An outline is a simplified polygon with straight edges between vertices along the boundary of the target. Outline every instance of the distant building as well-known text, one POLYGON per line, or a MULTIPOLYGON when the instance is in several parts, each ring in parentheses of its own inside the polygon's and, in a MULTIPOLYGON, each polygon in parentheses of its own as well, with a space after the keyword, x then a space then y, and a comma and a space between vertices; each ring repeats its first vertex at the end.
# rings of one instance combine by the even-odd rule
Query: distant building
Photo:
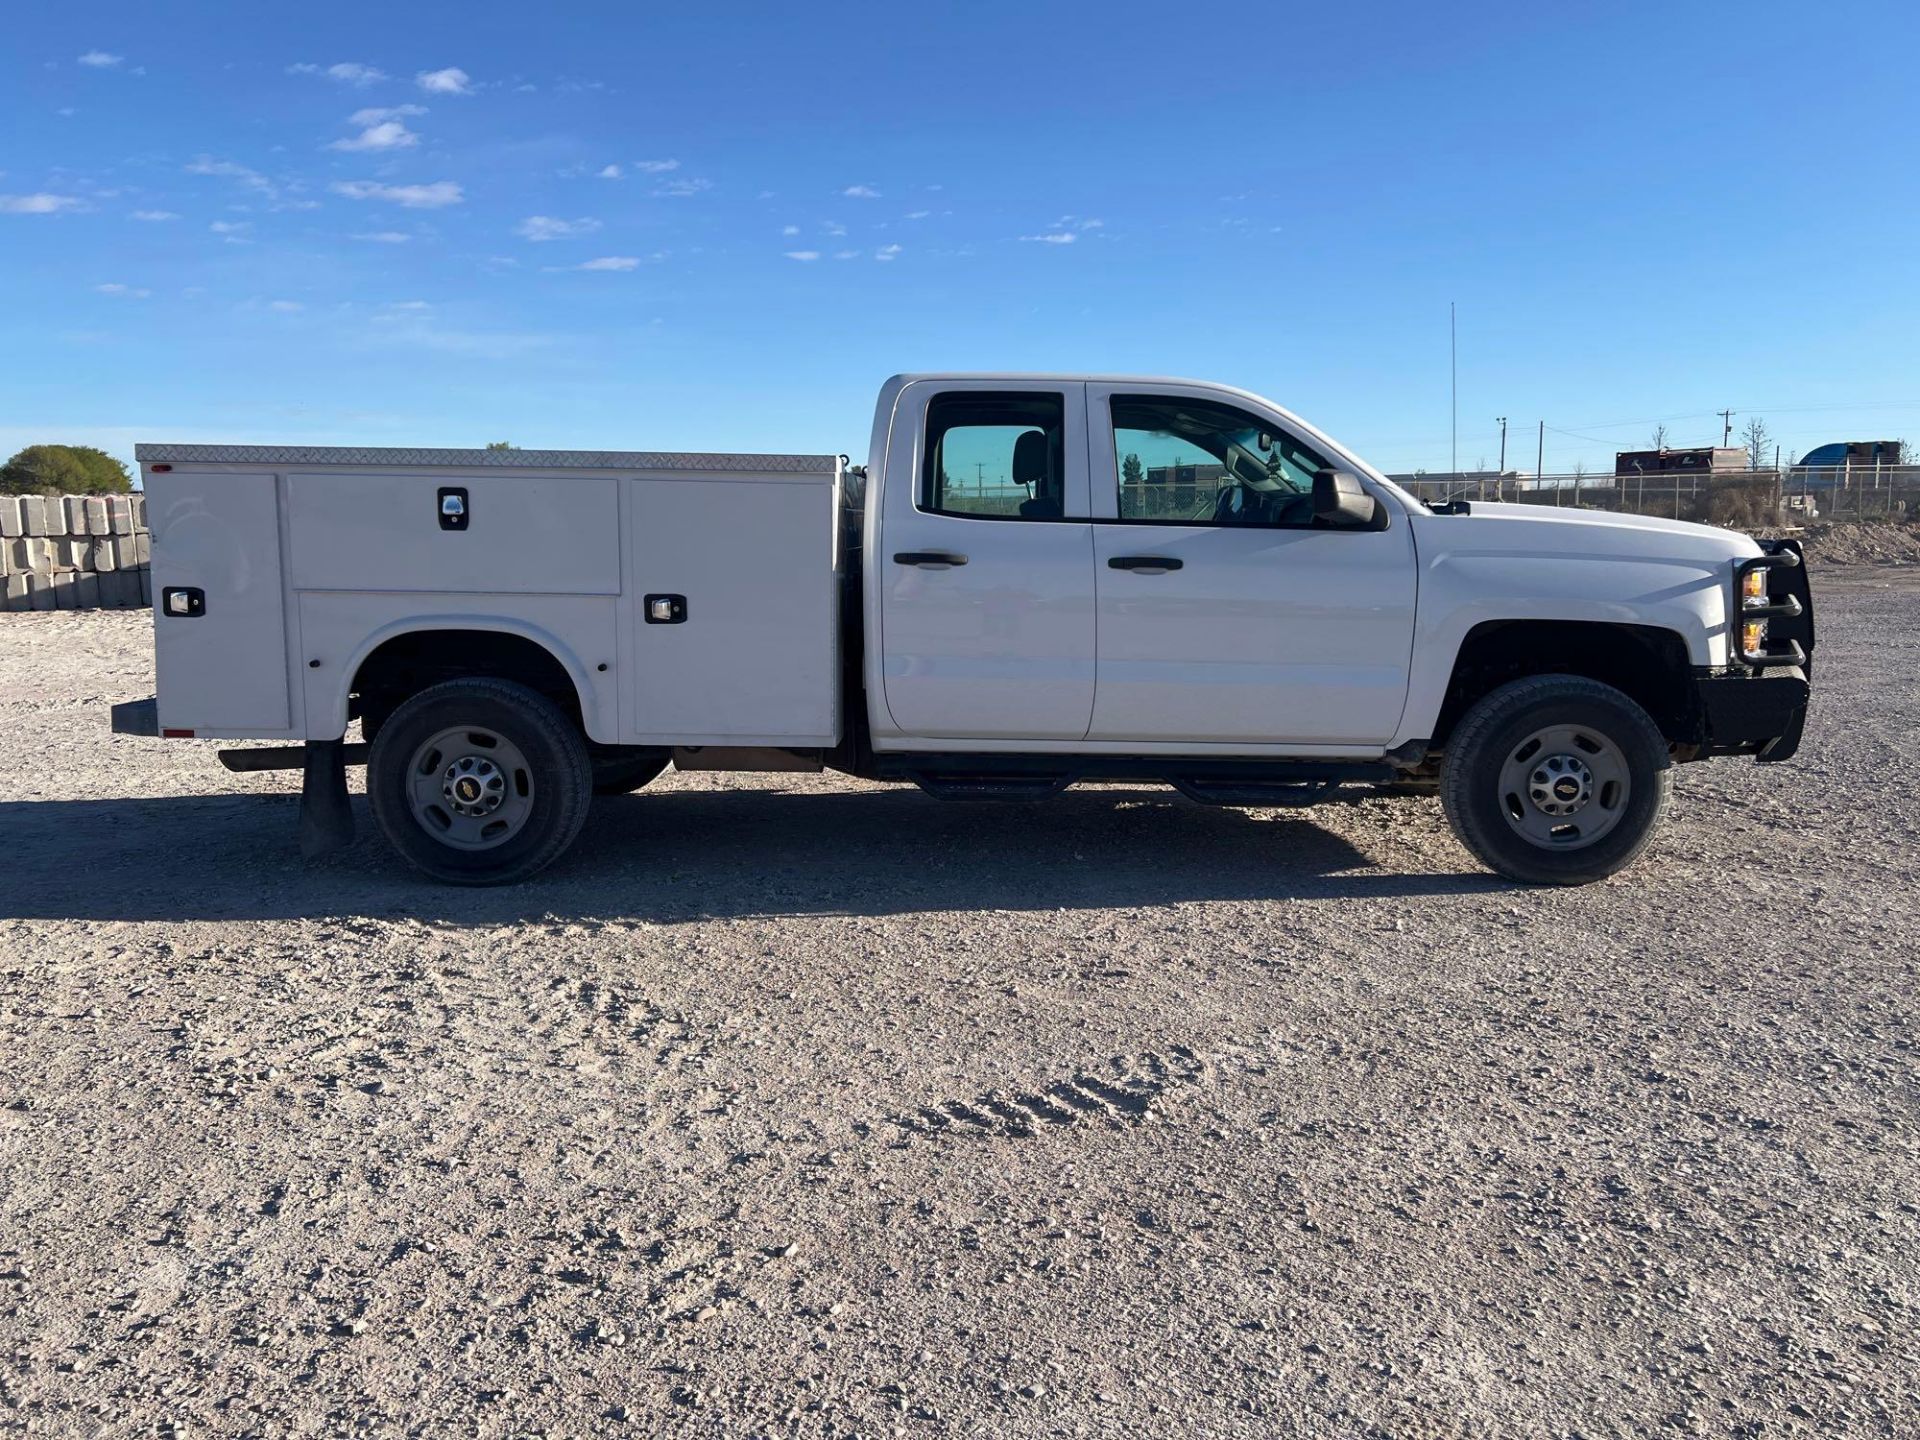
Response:
POLYGON ((1819 446, 1807 452, 1798 462, 1799 466, 1870 468, 1898 464, 1905 448, 1904 442, 1899 440, 1836 442, 1819 446))
POLYGON ((1686 476, 1708 476, 1746 472, 1749 468, 1749 458, 1745 447, 1691 447, 1625 452, 1617 452, 1614 475, 1618 478, 1629 478, 1642 475, 1675 474, 1686 476))
POLYGON ((1802 490, 1837 489, 1849 484, 1872 483, 1879 473, 1898 464, 1905 449, 1904 442, 1897 440, 1836 442, 1818 446, 1807 452, 1792 469, 1792 484, 1802 490))

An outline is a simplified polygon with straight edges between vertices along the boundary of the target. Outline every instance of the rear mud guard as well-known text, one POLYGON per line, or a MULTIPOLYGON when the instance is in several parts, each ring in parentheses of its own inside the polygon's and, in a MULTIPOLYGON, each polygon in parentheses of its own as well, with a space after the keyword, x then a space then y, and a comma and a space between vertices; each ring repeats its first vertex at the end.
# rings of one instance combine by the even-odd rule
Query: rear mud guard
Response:
POLYGON ((312 860, 335 852, 352 844, 355 828, 345 782, 345 758, 342 740, 306 742, 303 787, 298 826, 299 847, 303 859, 312 860))

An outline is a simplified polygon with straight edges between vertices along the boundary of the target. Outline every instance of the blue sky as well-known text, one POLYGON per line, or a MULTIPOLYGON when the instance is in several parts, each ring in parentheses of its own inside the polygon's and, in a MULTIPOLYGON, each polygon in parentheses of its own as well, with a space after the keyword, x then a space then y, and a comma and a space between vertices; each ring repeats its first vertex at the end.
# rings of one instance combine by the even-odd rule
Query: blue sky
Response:
POLYGON ((1920 437, 1920 183, 1919 18, 1911 4, 1211 5, 1027 3, 647 6, 79 3, 9 7, 0 81, 0 453, 39 439, 94 443, 129 457, 134 439, 860 451, 878 382, 908 369, 1063 369, 1188 374, 1248 386, 1300 412, 1389 470, 1448 465, 1447 305, 1460 306, 1460 463, 1497 458, 1496 415, 1510 416, 1509 463, 1532 468, 1536 420, 1547 422, 1547 469, 1601 465, 1666 419, 1675 444, 1718 440, 1718 408, 1761 414, 1789 452, 1834 438, 1920 437))

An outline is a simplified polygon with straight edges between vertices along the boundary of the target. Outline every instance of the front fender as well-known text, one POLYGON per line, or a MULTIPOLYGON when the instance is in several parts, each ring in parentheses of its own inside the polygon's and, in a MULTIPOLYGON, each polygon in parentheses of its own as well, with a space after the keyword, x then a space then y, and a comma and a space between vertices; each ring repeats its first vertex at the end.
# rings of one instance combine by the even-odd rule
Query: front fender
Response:
POLYGON ((1476 625, 1501 620, 1558 620, 1658 628, 1679 636, 1694 667, 1716 667, 1726 664, 1731 565, 1717 557, 1582 555, 1475 551, 1443 553, 1423 563, 1407 706, 1395 744, 1433 735, 1463 642, 1476 625))

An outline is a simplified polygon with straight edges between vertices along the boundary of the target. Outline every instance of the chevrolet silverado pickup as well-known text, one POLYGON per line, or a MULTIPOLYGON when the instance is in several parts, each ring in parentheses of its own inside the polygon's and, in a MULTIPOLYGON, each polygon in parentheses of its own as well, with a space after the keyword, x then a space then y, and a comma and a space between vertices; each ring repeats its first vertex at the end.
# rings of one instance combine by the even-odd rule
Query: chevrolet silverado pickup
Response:
POLYGON ((135 734, 292 742, 223 750, 230 769, 303 769, 300 845, 312 857, 352 839, 344 768, 364 762, 370 812, 392 847, 427 875, 462 885, 522 881, 568 849, 594 796, 632 792, 665 770, 823 770, 915 785, 939 799, 1039 799, 1082 781, 1163 782, 1199 803, 1254 807, 1306 804, 1363 787, 1438 794, 1454 832, 1484 865, 1522 883, 1583 883, 1612 875, 1640 855, 1655 834, 1677 765, 1725 755, 1784 761, 1802 736, 1815 641, 1811 595, 1798 546, 1694 524, 1547 504, 1422 503, 1328 436, 1260 396, 1211 383, 1098 376, 899 375, 880 390, 865 465, 833 455, 139 445, 151 521, 157 697, 115 707, 114 728, 135 734))

